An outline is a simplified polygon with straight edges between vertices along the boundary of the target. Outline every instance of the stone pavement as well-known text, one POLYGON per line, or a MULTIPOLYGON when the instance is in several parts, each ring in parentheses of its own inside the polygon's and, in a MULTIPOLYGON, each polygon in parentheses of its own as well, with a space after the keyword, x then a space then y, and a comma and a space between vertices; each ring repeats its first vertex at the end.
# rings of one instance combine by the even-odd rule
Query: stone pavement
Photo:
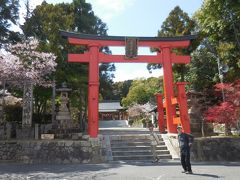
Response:
POLYGON ((163 161, 159 163, 155 164, 148 162, 138 161, 140 162, 114 162, 106 164, 79 164, 57 165, 34 165, 12 164, 0 164, 0 180, 33 180, 37 179, 41 180, 45 179, 52 180, 117 180, 184 180, 204 180, 215 179, 238 180, 240 176, 240 162, 236 163, 218 163, 192 163, 194 173, 193 175, 189 175, 181 173, 181 167, 178 161, 163 161))

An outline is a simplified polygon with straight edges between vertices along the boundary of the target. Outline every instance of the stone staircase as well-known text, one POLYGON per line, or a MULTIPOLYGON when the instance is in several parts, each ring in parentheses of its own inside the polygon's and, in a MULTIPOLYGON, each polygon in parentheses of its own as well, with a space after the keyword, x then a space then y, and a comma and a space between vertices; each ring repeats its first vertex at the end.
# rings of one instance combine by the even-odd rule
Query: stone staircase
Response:
POLYGON ((128 122, 127 120, 105 120, 107 121, 102 120, 100 121, 99 122, 99 127, 102 128, 114 128, 112 127, 117 128, 117 127, 124 128, 129 127, 128 122))
MULTIPOLYGON (((148 134, 120 134, 116 135, 110 135, 109 137, 110 141, 111 151, 113 161, 123 161, 130 160, 137 161, 141 160, 152 161, 153 159, 153 155, 151 149, 151 143, 152 139, 150 135, 148 134)), ((158 134, 159 138, 161 142, 156 148, 156 152, 157 154, 160 159, 172 159, 172 157, 165 144, 160 134, 158 134)))

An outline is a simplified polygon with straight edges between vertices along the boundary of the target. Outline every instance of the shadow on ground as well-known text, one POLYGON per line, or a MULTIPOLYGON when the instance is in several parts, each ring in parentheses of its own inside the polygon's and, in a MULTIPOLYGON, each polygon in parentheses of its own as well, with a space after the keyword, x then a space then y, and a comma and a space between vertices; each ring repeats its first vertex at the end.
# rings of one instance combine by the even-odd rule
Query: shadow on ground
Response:
POLYGON ((42 164, 38 165, 22 164, 0 164, 0 174, 7 173, 13 173, 17 174, 32 173, 42 172, 51 173, 66 173, 70 172, 75 173, 73 172, 77 172, 96 171, 122 167, 120 163, 110 163, 108 164, 50 164, 52 165, 46 164, 47 165, 42 164))
POLYGON ((218 178, 222 178, 220 176, 211 174, 201 174, 195 173, 190 175, 195 176, 201 176, 205 177, 218 178))
MULTIPOLYGON (((28 173, 36 173, 40 172, 51 173, 72 173, 76 172, 77 173, 82 172, 97 171, 113 169, 119 168, 126 165, 135 166, 181 166, 179 161, 164 161, 156 163, 152 163, 151 161, 116 161, 118 162, 113 162, 101 164, 38 164, 40 165, 34 164, 35 165, 27 164, 0 164, 0 174, 9 173, 21 174, 28 173)), ((200 166, 240 166, 240 162, 193 162, 192 165, 193 167, 200 166)), ((198 176, 203 176, 215 178, 219 178, 220 177, 216 175, 206 174, 201 174, 195 173, 191 175, 198 176)))

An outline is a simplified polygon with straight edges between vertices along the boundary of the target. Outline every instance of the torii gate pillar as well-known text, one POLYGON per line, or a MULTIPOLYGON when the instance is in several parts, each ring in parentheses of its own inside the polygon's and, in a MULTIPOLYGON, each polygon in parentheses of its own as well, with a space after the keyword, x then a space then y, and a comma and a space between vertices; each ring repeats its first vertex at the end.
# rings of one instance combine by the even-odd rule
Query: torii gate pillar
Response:
POLYGON ((96 44, 90 44, 89 47, 90 58, 89 61, 89 77, 88 96, 88 132, 91 137, 97 137, 98 133, 98 121, 99 117, 98 112, 99 106, 98 108, 99 98, 99 53, 99 46, 96 44))
POLYGON ((176 113, 176 111, 173 104, 172 103, 172 99, 174 96, 173 76, 172 67, 171 54, 170 47, 166 46, 164 47, 162 47, 163 65, 164 83, 164 88, 165 104, 166 110, 167 126, 168 132, 174 133, 178 131, 177 130, 176 126, 173 122, 173 119, 176 113))

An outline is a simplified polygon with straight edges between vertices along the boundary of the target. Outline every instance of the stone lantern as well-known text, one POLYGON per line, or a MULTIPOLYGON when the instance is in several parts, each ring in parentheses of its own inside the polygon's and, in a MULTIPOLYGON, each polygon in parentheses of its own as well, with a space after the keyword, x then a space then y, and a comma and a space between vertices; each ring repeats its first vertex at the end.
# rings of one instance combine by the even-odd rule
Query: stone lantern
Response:
POLYGON ((72 90, 69 88, 67 88, 66 83, 62 83, 62 84, 61 88, 55 90, 59 92, 60 92, 60 105, 59 110, 56 115, 57 127, 60 129, 71 129, 73 123, 72 123, 70 111, 68 106, 69 102, 68 93, 69 92, 72 90))
POLYGON ((207 106, 207 102, 205 98, 206 95, 205 94, 201 92, 197 92, 193 90, 189 91, 187 95, 188 95, 189 115, 191 122, 191 130, 194 135, 198 136, 211 135, 213 132, 212 124, 204 122, 203 116, 203 112, 206 110, 207 106))

